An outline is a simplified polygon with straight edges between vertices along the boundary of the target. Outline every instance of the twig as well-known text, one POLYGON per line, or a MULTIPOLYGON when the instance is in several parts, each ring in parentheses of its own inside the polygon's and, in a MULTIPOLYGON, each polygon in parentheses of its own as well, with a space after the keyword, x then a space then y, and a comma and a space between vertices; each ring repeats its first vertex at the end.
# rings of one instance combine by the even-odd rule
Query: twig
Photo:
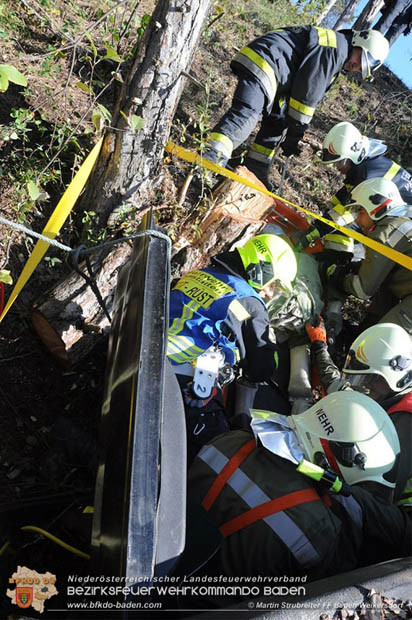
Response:
POLYGON ((206 88, 202 83, 185 71, 181 71, 181 75, 185 76, 187 78, 191 81, 197 86, 201 89, 205 91, 207 94, 207 90, 206 88))
POLYGON ((186 197, 187 192, 194 175, 192 171, 187 175, 181 190, 180 195, 178 201, 178 207, 181 207, 186 197))

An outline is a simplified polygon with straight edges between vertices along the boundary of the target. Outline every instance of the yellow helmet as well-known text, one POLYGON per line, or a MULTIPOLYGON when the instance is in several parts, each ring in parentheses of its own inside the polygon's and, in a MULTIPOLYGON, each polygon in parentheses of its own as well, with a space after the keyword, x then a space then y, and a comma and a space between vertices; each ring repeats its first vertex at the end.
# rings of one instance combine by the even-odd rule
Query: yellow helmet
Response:
POLYGON ((291 290, 293 281, 296 276, 297 270, 297 264, 295 255, 289 244, 279 236, 271 234, 262 234, 254 237, 248 241, 241 247, 237 248, 248 277, 248 283, 254 288, 259 290, 278 280, 284 288, 291 290))

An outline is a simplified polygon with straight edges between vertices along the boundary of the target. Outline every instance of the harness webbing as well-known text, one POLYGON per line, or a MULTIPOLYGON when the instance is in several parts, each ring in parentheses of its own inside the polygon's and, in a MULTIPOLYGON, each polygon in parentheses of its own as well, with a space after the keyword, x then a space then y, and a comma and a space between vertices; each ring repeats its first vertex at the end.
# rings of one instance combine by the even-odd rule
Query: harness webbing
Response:
POLYGON ((221 492, 228 479, 232 476, 234 472, 254 449, 256 448, 256 440, 252 439, 242 446, 242 448, 235 453, 215 479, 213 483, 202 502, 202 504, 206 511, 209 511, 221 492))
POLYGON ((271 515, 304 503, 321 500, 315 489, 311 488, 293 492, 278 498, 269 501, 247 511, 224 524, 219 528, 222 535, 226 537, 245 528, 250 525, 271 515))

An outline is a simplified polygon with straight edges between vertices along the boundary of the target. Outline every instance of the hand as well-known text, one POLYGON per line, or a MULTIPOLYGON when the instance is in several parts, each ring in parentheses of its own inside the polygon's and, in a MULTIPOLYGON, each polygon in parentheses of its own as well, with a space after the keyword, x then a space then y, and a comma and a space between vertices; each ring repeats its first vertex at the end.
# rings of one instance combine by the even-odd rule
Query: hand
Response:
POLYGON ((217 392, 217 388, 213 386, 212 392, 208 398, 202 399, 198 398, 194 393, 192 389, 193 382, 189 382, 183 390, 183 396, 185 404, 193 408, 200 408, 204 407, 216 396, 217 392))
POLYGON ((299 145, 299 138, 291 137, 286 137, 286 139, 281 143, 280 147, 283 153, 287 157, 293 155, 300 156, 302 148, 299 145))
POLYGON ((311 343, 318 342, 322 342, 327 343, 327 336, 323 318, 319 316, 317 321, 316 321, 314 326, 308 322, 305 325, 306 331, 311 343))
POLYGON ((309 228, 301 232, 297 236, 297 242, 295 246, 295 251, 301 251, 306 248, 314 241, 320 237, 319 231, 314 224, 308 227, 309 228))

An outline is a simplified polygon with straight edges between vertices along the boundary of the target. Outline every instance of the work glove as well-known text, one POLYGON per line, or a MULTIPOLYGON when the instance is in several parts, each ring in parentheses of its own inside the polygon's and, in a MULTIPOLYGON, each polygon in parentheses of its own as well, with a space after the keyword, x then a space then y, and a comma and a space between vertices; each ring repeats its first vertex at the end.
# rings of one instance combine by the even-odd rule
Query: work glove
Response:
POLYGON ((302 149, 299 145, 300 138, 292 136, 287 135, 285 139, 281 144, 280 148, 285 156, 288 157, 293 155, 298 156, 301 154, 302 149))
POLYGON ((311 225, 309 228, 301 232, 297 236, 297 242, 295 246, 295 251, 299 252, 305 249, 310 246, 312 242, 319 238, 320 236, 319 230, 317 229, 315 225, 311 225))
POLYGON ((314 321, 313 325, 308 322, 304 325, 308 336, 310 340, 311 344, 319 342, 327 343, 327 336, 324 322, 322 316, 317 316, 314 321))

